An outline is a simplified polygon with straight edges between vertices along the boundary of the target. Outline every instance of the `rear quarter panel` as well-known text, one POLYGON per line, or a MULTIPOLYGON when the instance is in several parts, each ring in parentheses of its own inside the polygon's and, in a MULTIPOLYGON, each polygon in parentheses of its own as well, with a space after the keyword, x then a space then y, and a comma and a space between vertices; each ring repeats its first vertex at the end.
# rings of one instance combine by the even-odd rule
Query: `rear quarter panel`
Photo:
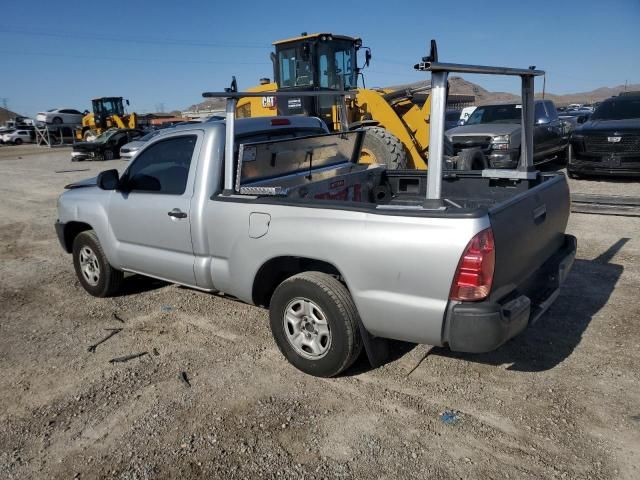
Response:
POLYGON ((374 335, 419 343, 440 345, 442 340, 442 325, 452 279, 461 254, 471 237, 489 225, 488 218, 468 219, 409 217, 382 215, 353 211, 280 205, 214 201, 209 202, 206 217, 208 247, 213 255, 210 267, 215 288, 238 297, 247 302, 252 302, 253 279, 261 266, 270 259, 281 256, 298 256, 325 261, 335 266, 341 273, 353 297, 364 325, 374 335), (249 216, 253 212, 271 215, 268 233, 260 238, 249 238, 249 216))

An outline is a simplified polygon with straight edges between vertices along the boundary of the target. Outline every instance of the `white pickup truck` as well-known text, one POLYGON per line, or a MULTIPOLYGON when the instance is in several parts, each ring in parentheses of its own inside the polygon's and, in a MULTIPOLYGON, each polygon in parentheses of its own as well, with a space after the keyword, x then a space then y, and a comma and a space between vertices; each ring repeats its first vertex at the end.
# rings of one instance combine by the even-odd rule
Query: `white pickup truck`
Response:
POLYGON ((577 241, 565 233, 570 207, 568 186, 564 174, 529 172, 525 178, 499 177, 472 171, 446 172, 439 181, 439 199, 428 199, 429 177, 437 172, 387 170, 384 165, 358 164, 364 130, 329 134, 317 118, 282 117, 233 120, 233 102, 226 121, 189 125, 150 140, 120 175, 116 170, 104 171, 97 178, 74 184, 59 198, 56 228, 62 247, 71 254, 80 283, 93 296, 115 295, 126 271, 157 278, 209 292, 224 292, 243 301, 269 308, 272 334, 283 355, 298 369, 316 376, 333 376, 348 368, 364 348, 375 365, 378 338, 448 346, 458 352, 485 352, 496 348, 529 326, 551 305, 573 262, 577 241))

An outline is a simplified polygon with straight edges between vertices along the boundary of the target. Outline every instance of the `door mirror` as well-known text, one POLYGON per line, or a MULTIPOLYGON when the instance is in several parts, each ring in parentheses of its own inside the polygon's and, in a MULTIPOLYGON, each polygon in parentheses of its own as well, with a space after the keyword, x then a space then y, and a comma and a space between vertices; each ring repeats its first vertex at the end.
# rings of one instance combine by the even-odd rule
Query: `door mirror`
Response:
POLYGON ((583 124, 589 119, 589 115, 585 115, 583 116, 579 116, 577 120, 578 125, 579 124, 583 124))
POLYGON ((371 51, 368 47, 365 51, 365 67, 368 67, 370 63, 372 56, 371 51))
POLYGON ((97 178, 97 185, 100 189, 105 190, 117 190, 119 186, 119 175, 117 169, 110 169, 112 170, 107 170, 100 173, 97 178))

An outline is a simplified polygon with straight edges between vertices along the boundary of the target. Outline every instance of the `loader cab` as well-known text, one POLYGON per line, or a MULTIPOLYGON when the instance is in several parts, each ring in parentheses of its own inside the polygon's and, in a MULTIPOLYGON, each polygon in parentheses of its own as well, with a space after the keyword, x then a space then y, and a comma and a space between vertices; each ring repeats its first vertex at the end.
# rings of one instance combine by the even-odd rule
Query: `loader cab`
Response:
POLYGON ((114 116, 123 117, 125 113, 124 112, 123 97, 100 97, 92 100, 92 105, 96 127, 102 129, 108 128, 107 121, 110 118, 114 116))
MULTIPOLYGON (((303 33, 300 37, 274 42, 275 53, 272 57, 274 64, 274 76, 280 91, 344 90, 353 90, 357 88, 357 79, 359 71, 357 65, 357 52, 362 46, 362 39, 326 33, 308 35, 303 33)), ((321 117, 332 131, 339 129, 335 107, 337 99, 330 96, 320 97, 290 97, 281 99, 277 105, 278 115, 307 115, 321 117)))

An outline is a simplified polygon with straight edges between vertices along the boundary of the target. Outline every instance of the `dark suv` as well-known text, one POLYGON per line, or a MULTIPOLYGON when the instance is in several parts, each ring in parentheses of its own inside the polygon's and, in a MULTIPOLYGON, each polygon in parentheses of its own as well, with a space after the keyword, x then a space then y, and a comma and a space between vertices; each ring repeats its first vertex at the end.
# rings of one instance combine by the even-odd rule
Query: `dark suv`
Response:
POLYGON ((573 131, 571 138, 572 151, 567 166, 568 174, 571 178, 575 178, 580 174, 594 174, 618 176, 640 175, 640 92, 635 92, 631 94, 624 94, 605 100, 595 111, 587 121, 573 131))

